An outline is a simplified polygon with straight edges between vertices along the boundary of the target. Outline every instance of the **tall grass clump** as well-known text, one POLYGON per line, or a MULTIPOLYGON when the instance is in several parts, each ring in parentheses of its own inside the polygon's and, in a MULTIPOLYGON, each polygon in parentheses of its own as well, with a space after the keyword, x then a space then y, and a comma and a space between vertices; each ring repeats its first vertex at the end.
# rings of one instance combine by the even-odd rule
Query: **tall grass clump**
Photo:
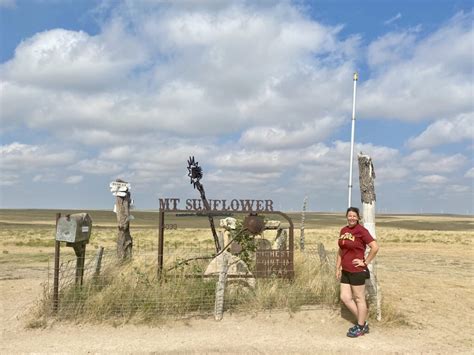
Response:
POLYGON ((59 296, 59 308, 56 313, 52 313, 52 298, 50 293, 46 292, 36 313, 37 317, 53 317, 60 320, 70 320, 80 322, 100 322, 119 319, 125 322, 132 320, 140 322, 152 322, 166 316, 186 316, 198 314, 208 314, 212 312, 214 305, 215 283, 213 279, 190 278, 179 272, 158 278, 156 274, 156 266, 143 264, 139 260, 123 265, 118 265, 114 268, 110 268, 97 277, 93 277, 85 281, 82 286, 70 285, 62 289, 59 296))
POLYGON ((295 251, 294 258, 295 275, 293 280, 277 278, 258 279, 255 288, 242 295, 242 291, 238 292, 236 296, 231 293, 236 288, 229 288, 230 294, 225 300, 235 308, 240 310, 247 309, 255 311, 277 309, 286 309, 291 311, 295 311, 306 305, 313 305, 334 306, 338 301, 339 286, 337 281, 334 276, 334 266, 327 264, 321 264, 318 257, 313 254, 296 252, 295 251), (238 302, 244 298, 246 302, 238 302))
MULTIPOLYGON (((77 286, 72 282, 67 286, 63 286, 60 291, 59 309, 56 313, 52 313, 52 299, 50 290, 46 290, 44 296, 31 321, 31 327, 37 327, 46 324, 48 319, 52 319, 94 323, 103 322, 124 323, 128 322, 152 324, 165 318, 177 318, 212 315, 214 308, 217 277, 202 277, 208 261, 201 260, 173 268, 169 262, 160 277, 157 276, 156 264, 137 258, 125 264, 109 264, 100 275, 86 278, 82 286, 77 286)), ((339 304, 339 284, 334 275, 334 259, 322 264, 317 254, 296 251, 294 255, 294 278, 291 280, 276 278, 257 279, 253 288, 249 286, 248 280, 228 278, 224 305, 226 311, 253 312, 276 309, 285 309, 293 312, 299 310, 302 306, 315 305, 332 308, 339 304)), ((393 314, 392 320, 401 319, 393 309, 386 309, 387 315, 393 314)))

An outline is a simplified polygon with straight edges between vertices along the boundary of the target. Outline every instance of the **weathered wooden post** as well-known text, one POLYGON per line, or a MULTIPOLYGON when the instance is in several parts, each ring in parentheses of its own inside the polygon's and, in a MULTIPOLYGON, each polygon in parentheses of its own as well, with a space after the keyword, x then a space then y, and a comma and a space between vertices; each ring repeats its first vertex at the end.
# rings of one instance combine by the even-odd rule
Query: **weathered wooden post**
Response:
POLYGON ((110 183, 111 191, 116 198, 116 202, 114 208, 114 212, 116 213, 118 225, 117 246, 117 256, 120 262, 131 258, 132 254, 133 241, 130 232, 130 220, 134 219, 130 214, 131 196, 130 191, 131 187, 129 183, 119 179, 110 183))
MULTIPOLYGON (((362 211, 364 227, 370 232, 374 239, 376 239, 375 221, 375 205, 376 197, 374 184, 375 174, 372 159, 367 155, 362 154, 362 152, 358 154, 359 175, 359 179, 362 207, 362 211)), ((376 316, 377 320, 381 320, 381 299, 382 297, 376 274, 376 258, 368 266, 370 273, 370 278, 367 282, 367 287, 370 299, 376 303, 376 316)))
POLYGON ((218 280, 216 284, 215 307, 214 313, 215 319, 219 321, 223 319, 224 301, 225 290, 227 279, 227 274, 229 266, 228 253, 224 252, 216 257, 217 261, 219 276, 218 280))
POLYGON ((94 276, 98 276, 100 275, 102 260, 104 249, 104 247, 100 246, 97 251, 97 252, 95 260, 95 269, 94 276))
POLYGON ((308 198, 309 197, 305 196, 303 204, 302 212, 301 217, 300 236, 300 250, 303 251, 304 251, 305 247, 305 235, 304 237, 305 229, 305 214, 307 206, 307 202, 308 198))
MULTIPOLYGON (((58 311, 59 303, 59 279, 60 257, 60 241, 58 241, 55 237, 55 249, 54 268, 53 291, 53 312, 57 312, 58 311)), ((56 216, 56 227, 55 236, 57 233, 58 221, 61 217, 61 213, 57 213, 56 216)))

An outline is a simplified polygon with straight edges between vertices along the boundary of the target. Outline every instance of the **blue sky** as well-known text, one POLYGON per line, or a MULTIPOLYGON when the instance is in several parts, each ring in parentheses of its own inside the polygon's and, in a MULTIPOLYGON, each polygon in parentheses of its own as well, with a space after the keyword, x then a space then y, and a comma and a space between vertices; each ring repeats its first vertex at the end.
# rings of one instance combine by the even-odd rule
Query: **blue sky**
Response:
MULTIPOLYGON (((187 157, 193 154, 204 169, 203 185, 209 198, 224 199, 241 198, 272 199, 281 210, 299 210, 306 195, 313 211, 342 211, 347 207, 353 72, 358 71, 356 114, 356 151, 372 156, 376 174, 377 211, 400 213, 473 213, 473 119, 473 9, 470 1, 348 1, 149 1, 0 0, 0 168, 0 208, 45 208, 110 209, 115 201, 108 189, 108 183, 118 177, 130 182, 137 209, 157 209, 159 197, 198 198, 187 178, 187 157)), ((357 162, 354 162, 353 205, 360 205, 357 162)))

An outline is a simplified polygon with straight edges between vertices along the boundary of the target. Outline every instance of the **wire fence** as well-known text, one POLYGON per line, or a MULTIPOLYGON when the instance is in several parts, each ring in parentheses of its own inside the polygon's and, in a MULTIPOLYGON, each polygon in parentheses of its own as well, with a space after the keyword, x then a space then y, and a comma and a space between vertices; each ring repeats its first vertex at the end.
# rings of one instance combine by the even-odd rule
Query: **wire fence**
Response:
MULTIPOLYGON (((79 319, 99 321, 114 318, 146 320, 213 315, 216 310, 216 290, 218 286, 218 274, 205 275, 215 249, 211 246, 201 245, 197 247, 175 246, 171 244, 164 249, 164 258, 163 269, 159 273, 157 250, 143 246, 134 250, 132 259, 128 262, 119 263, 114 250, 105 250, 100 257, 99 251, 88 251, 85 261, 82 282, 77 276, 75 256, 64 257, 60 264, 58 289, 59 303, 56 312, 52 312, 54 268, 50 267, 48 273, 48 287, 43 305, 45 314, 66 319, 79 319), (198 259, 183 262, 194 258, 198 259)), ((314 305, 323 306, 333 306, 337 301, 337 284, 333 278, 335 256, 329 252, 323 261, 317 249, 307 248, 304 253, 295 251, 294 277, 291 281, 275 277, 254 279, 255 265, 249 265, 250 274, 228 274, 223 302, 224 311, 234 311, 280 309, 288 309, 295 310, 302 306, 314 305)))

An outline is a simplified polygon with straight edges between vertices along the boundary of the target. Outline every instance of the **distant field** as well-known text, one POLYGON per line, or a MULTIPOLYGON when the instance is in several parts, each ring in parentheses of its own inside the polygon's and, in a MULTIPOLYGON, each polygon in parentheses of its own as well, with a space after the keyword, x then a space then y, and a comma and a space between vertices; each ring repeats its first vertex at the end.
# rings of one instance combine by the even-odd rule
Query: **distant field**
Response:
MULTIPOLYGON (((32 209, 26 210, 0 209, 0 264, 6 263, 11 265, 20 261, 24 263, 34 263, 47 260, 47 255, 51 256, 54 251, 55 226, 55 217, 57 212, 64 214, 83 212, 79 210, 42 210, 32 209)), ((411 244, 417 243, 473 245, 474 218, 470 216, 452 215, 377 215, 376 220, 376 233, 380 244, 394 243, 411 244)), ((182 248, 213 248, 213 241, 207 217, 187 216, 179 216, 175 213, 167 212, 165 220, 166 224, 176 225, 176 229, 165 230, 165 247, 182 248)), ((323 243, 328 250, 335 251, 338 232, 346 221, 342 214, 307 212, 305 220, 305 243, 308 248, 316 248, 318 243, 323 243)), ((131 232, 136 250, 156 250, 158 242, 158 213, 147 211, 132 211, 135 218, 131 223, 131 232)), ((111 211, 90 210, 93 226, 88 251, 102 246, 110 250, 114 250, 117 233, 115 214, 111 211)), ((299 246, 301 213, 288 213, 293 220, 295 247, 299 246)), ((273 231, 265 232, 265 237, 271 241, 274 236, 273 231)), ((283 219, 279 216, 269 214, 265 216, 270 219, 283 219)), ((215 224, 219 230, 219 217, 215 217, 215 224)), ((66 253, 72 253, 72 248, 64 248, 66 253)), ((242 218, 246 215, 239 214, 235 218, 242 218)))
MULTIPOLYGON (((419 341, 419 345, 413 344, 406 347, 416 353, 428 352, 443 353, 472 353, 472 311, 474 307, 474 289, 471 284, 474 270, 474 216, 448 215, 376 215, 376 233, 380 249, 376 259, 376 271, 383 295, 384 304, 393 310, 391 314, 395 325, 374 323, 370 341, 386 347, 388 353, 394 343, 404 345, 411 341, 419 341)), ((0 292, 4 297, 2 307, 4 315, 2 322, 9 331, 16 314, 33 304, 35 297, 41 294, 41 284, 46 281, 51 282, 54 249, 55 217, 57 212, 64 214, 82 212, 78 210, 18 210, 0 209, 0 292)), ((309 266, 301 260, 318 260, 318 244, 322 242, 330 256, 335 254, 339 229, 346 223, 343 213, 321 213, 307 212, 305 223, 305 252, 299 250, 301 213, 288 213, 294 222, 295 253, 296 267, 309 266)), ((165 223, 176 224, 176 229, 167 229, 165 233, 165 258, 181 257, 190 251, 199 251, 198 255, 210 255, 215 252, 207 217, 177 217, 175 213, 167 213, 165 223)), ((147 261, 147 265, 157 265, 158 213, 149 211, 132 211, 135 218, 131 223, 131 232, 133 239, 134 259, 147 261)), ((114 255, 117 232, 115 214, 111 211, 101 211, 89 210, 93 223, 91 239, 87 247, 87 254, 93 258, 99 246, 103 246, 108 255, 114 255)), ((347 327, 347 323, 331 315, 330 322, 323 324, 318 317, 308 326, 309 322, 302 325, 299 334, 305 334, 310 330, 319 334, 322 329, 333 329, 335 321, 341 323, 341 328, 347 327)), ((65 265, 76 259, 73 250, 62 243, 61 260, 65 265)), ((112 332, 109 328, 93 328, 93 337, 96 331, 103 331, 109 336, 112 332)), ((320 279, 316 275, 301 286, 305 287, 320 279)), ((275 231, 266 231, 264 237, 271 241, 275 231)), ((30 329, 27 334, 18 337, 30 342, 30 329)), ((215 334, 215 323, 209 327, 209 334, 215 334)), ((115 335, 114 342, 127 337, 115 335)), ((236 323, 232 328, 233 333, 241 323, 236 323)), ((275 219, 275 215, 266 214, 266 218, 275 219)), ((333 269, 329 267, 327 275, 332 276, 333 269)), ((47 332, 43 329, 35 337, 47 332)), ((219 225, 217 216, 214 224, 219 225)), ((252 325, 256 321, 252 315, 252 325)))
MULTIPOLYGON (((468 231, 474 231, 474 217, 463 215, 424 215, 382 214, 376 216, 376 223, 378 227, 384 227, 411 230, 468 231)), ((66 214, 84 212, 90 213, 94 227, 110 227, 116 225, 116 217, 112 211, 96 210, 58 210, 36 209, 0 209, 0 226, 13 225, 19 227, 33 225, 54 225, 56 213, 66 214)), ((341 227, 345 222, 344 214, 338 213, 306 212, 305 221, 305 228, 310 229, 341 227)), ((177 224, 179 228, 205 228, 209 226, 207 218, 190 216, 180 217, 175 213, 166 212, 166 223, 177 224)), ((131 211, 135 219, 131 223, 132 228, 149 228, 158 227, 159 212, 143 211, 131 211)), ((292 220, 295 228, 300 229, 301 213, 287 213, 292 220)), ((283 220, 279 215, 265 214, 266 218, 283 220)), ((235 218, 243 217, 243 214, 234 214, 235 218)), ((224 217, 215 217, 215 221, 224 217)))

